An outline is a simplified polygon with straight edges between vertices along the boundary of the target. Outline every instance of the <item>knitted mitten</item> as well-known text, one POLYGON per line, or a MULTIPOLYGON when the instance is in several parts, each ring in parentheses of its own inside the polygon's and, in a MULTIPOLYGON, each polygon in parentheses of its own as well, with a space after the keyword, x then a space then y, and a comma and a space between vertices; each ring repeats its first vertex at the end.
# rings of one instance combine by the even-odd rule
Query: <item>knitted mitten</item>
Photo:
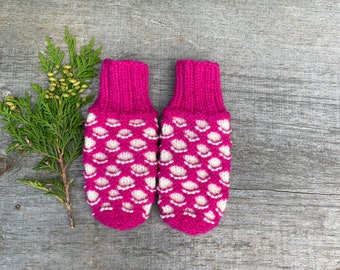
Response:
POLYGON ((176 63, 176 87, 174 96, 169 106, 165 109, 163 114, 160 153, 160 168, 158 189, 159 195, 158 203, 163 220, 176 229, 192 235, 204 233, 217 226, 224 212, 228 198, 229 182, 229 174, 231 167, 230 117, 223 103, 220 81, 219 67, 217 63, 182 60, 176 63))
POLYGON ((86 123, 85 134, 85 144, 83 150, 84 175, 86 183, 85 190, 88 204, 91 206, 94 218, 106 225, 117 229, 124 230, 133 228, 144 222, 149 216, 151 206, 155 198, 155 181, 157 170, 156 154, 157 150, 157 123, 156 119, 157 113, 153 108, 148 96, 148 69, 145 63, 130 61, 115 61, 107 59, 103 61, 100 81, 99 97, 89 111, 86 123))

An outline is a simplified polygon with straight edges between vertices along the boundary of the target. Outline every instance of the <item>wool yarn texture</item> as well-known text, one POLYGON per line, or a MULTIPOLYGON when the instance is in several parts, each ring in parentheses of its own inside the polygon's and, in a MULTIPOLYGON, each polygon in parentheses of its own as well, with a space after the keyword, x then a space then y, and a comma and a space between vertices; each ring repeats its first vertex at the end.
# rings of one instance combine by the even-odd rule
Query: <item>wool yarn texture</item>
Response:
POLYGON ((157 166, 157 160, 156 156, 158 149, 157 142, 158 138, 157 113, 152 106, 148 94, 148 68, 145 63, 134 61, 117 61, 105 59, 102 64, 100 79, 99 96, 89 111, 85 125, 85 142, 83 150, 83 157, 86 199, 92 210, 93 217, 105 225, 116 229, 123 230, 131 229, 143 223, 149 217, 151 207, 155 199, 157 166))
POLYGON ((162 219, 172 227, 187 234, 194 235, 205 233, 216 227, 219 223, 224 213, 229 194, 229 175, 231 168, 231 143, 230 136, 231 132, 230 121, 230 116, 224 105, 220 83, 220 71, 217 63, 188 60, 179 60, 176 65, 176 79, 175 92, 171 102, 164 111, 161 126, 161 137, 159 167, 159 180, 157 188, 159 196, 158 203, 162 219))

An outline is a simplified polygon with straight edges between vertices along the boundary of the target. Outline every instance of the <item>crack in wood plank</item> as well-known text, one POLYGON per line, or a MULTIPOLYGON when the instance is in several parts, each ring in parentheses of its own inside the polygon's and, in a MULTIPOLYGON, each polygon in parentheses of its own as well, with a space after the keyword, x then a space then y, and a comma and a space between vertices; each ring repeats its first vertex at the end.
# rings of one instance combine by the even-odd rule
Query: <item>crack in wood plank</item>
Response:
POLYGON ((260 188, 262 189, 254 188, 250 189, 244 188, 230 188, 230 190, 245 191, 268 191, 280 193, 298 194, 305 195, 312 195, 329 196, 339 196, 340 194, 340 193, 326 193, 308 192, 299 191, 289 190, 284 190, 272 189, 268 189, 260 188))

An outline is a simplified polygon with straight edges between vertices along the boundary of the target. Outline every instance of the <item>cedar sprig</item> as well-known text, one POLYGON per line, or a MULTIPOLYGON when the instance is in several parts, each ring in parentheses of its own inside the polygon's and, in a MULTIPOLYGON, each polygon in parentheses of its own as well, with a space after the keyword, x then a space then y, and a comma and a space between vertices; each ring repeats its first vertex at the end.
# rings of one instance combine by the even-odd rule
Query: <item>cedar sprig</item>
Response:
POLYGON ((30 85, 37 96, 34 100, 27 91, 23 97, 17 97, 9 96, 0 102, 0 112, 3 129, 7 131, 12 140, 5 152, 17 150, 21 153, 38 153, 43 157, 33 169, 37 171, 45 171, 38 179, 17 179, 19 181, 53 196, 66 207, 69 219, 70 226, 74 228, 74 221, 71 208, 70 187, 73 180, 68 178, 68 169, 71 163, 82 153, 84 120, 79 110, 94 99, 92 95, 84 95, 84 91, 91 85, 91 80, 97 76, 96 64, 101 63, 100 56, 102 48, 94 49, 94 37, 88 44, 81 47, 78 54, 76 50, 76 39, 65 27, 64 38, 68 48, 68 62, 64 64, 66 53, 54 44, 50 38, 46 37, 47 46, 44 53, 39 53, 39 62, 41 70, 45 72, 48 83, 48 87, 37 84, 30 85))

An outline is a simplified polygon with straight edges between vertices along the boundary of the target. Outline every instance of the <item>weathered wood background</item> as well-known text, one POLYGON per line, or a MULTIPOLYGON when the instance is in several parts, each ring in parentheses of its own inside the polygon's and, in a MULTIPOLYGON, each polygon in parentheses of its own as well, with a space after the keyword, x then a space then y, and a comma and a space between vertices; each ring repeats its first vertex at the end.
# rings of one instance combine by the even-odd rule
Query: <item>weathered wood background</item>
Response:
MULTIPOLYGON (((15 178, 35 176, 31 169, 37 157, 14 154, 5 155, 4 150, 9 142, 7 135, 1 132, 0 141, 0 269, 224 269, 340 269, 340 4, 339 0, 278 0, 256 1, 249 0, 209 1, 89 1, 40 1, 0 0, 0 97, 7 94, 20 95, 34 82, 42 82, 44 78, 37 65, 37 53, 45 48, 45 36, 51 36, 56 43, 63 45, 63 27, 68 26, 82 44, 94 36, 98 44, 103 44, 103 58, 136 59, 147 62, 150 69, 150 93, 154 106, 161 112, 173 94, 175 61, 180 58, 209 59, 220 63, 225 102, 232 115, 234 154, 231 195, 226 215, 218 228, 206 235, 191 237, 171 229, 160 219, 158 209, 154 206, 151 219, 143 225, 131 231, 121 232, 104 227, 93 219, 83 193, 82 167, 80 159, 74 163, 71 173, 75 181, 72 193, 76 229, 70 230, 65 210, 52 198, 45 196, 40 192, 16 182, 15 178)), ((90 90, 97 95, 98 79, 90 90)))

